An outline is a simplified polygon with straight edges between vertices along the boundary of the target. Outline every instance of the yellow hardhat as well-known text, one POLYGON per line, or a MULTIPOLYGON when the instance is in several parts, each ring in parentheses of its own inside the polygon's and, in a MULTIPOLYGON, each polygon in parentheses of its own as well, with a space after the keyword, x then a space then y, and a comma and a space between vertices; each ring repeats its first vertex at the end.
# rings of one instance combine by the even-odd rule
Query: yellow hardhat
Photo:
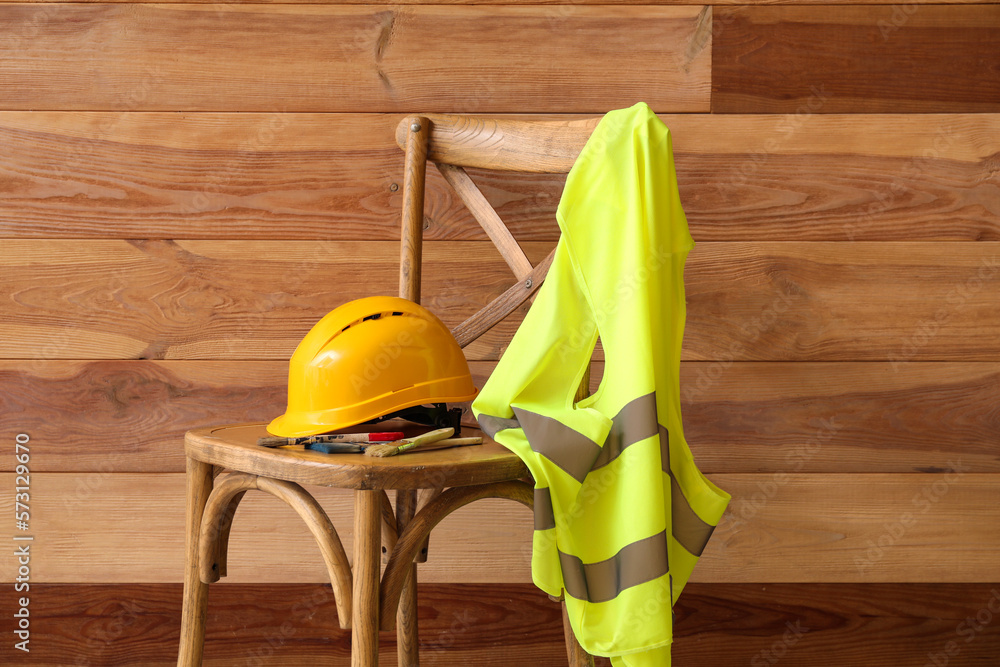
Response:
POLYGON ((416 303, 397 297, 368 297, 346 303, 324 316, 298 345, 290 360, 287 412, 268 424, 267 431, 276 436, 293 437, 313 435, 362 423, 402 409, 422 404, 470 401, 477 395, 465 357, 447 327, 429 311, 416 303))

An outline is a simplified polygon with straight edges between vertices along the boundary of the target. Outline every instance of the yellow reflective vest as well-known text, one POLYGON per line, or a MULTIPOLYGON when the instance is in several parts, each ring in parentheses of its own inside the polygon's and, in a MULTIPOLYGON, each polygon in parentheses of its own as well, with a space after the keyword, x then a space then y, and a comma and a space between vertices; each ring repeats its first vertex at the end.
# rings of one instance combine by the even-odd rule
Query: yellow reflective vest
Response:
POLYGON ((673 606, 731 498, 698 470, 683 435, 679 393, 679 360, 686 313, 683 274, 687 254, 694 245, 679 199, 669 130, 644 103, 605 114, 569 172, 556 215, 562 232, 550 270, 537 298, 472 408, 484 431, 524 460, 535 481, 532 575, 534 583, 553 597, 564 593, 571 625, 582 647, 592 655, 610 656, 617 667, 669 666, 673 606), (606 362, 600 386, 594 394, 576 403, 573 399, 599 336, 606 362))

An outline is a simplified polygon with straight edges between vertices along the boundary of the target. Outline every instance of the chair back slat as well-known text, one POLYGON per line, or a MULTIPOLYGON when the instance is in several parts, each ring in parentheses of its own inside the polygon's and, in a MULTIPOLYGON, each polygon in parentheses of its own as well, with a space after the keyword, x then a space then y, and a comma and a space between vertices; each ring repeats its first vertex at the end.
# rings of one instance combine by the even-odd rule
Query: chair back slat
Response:
MULTIPOLYGON (((425 114, 432 126, 432 139, 427 158, 433 162, 504 171, 517 171, 535 173, 568 173, 600 118, 541 121, 530 121, 502 118, 430 114, 425 114)), ((397 127, 396 139, 399 146, 405 150, 407 137, 405 120, 397 127)))

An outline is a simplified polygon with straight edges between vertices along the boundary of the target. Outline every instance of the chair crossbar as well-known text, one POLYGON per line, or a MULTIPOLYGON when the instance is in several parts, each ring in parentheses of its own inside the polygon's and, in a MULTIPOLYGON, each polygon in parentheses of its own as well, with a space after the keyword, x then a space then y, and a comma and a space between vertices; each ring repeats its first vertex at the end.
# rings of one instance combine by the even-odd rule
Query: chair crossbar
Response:
POLYGON ((444 178, 455 191, 495 245, 503 258, 519 280, 525 279, 532 270, 531 264, 503 221, 475 183, 461 166, 435 163, 444 178))
POLYGON ((453 329, 452 333, 461 347, 465 347, 481 336, 506 317, 530 297, 541 285, 554 257, 554 248, 525 278, 511 287, 480 310, 453 329))

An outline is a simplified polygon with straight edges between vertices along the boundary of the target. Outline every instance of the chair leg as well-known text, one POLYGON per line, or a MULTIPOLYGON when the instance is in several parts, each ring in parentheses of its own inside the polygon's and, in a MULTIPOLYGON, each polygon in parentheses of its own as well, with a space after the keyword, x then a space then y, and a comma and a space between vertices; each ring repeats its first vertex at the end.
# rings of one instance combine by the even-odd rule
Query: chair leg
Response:
POLYGON ((202 582, 199 575, 198 550, 199 536, 203 512, 213 486, 213 466, 188 457, 186 468, 186 549, 181 633, 177 667, 200 667, 202 661, 205 631, 208 585, 202 582))
MULTIPOLYGON (((418 611, 417 606, 417 563, 411 563, 409 576, 402 590, 396 619, 398 667, 419 667, 418 611)), ((413 490, 402 490, 397 492, 396 512, 397 534, 401 534, 406 525, 412 520, 417 508, 417 493, 413 490)))
POLYGON ((418 637, 416 579, 417 575, 417 563, 412 563, 409 577, 401 592, 400 603, 397 613, 397 629, 398 663, 399 667, 419 667, 419 641, 418 637))
POLYGON ((594 667, 594 662, 593 657, 586 653, 575 637, 570 624, 566 607, 565 601, 561 602, 564 633, 569 667, 594 667))
POLYGON ((351 667, 377 667, 379 643, 379 610, 381 523, 381 491, 355 490, 352 634, 351 667))

